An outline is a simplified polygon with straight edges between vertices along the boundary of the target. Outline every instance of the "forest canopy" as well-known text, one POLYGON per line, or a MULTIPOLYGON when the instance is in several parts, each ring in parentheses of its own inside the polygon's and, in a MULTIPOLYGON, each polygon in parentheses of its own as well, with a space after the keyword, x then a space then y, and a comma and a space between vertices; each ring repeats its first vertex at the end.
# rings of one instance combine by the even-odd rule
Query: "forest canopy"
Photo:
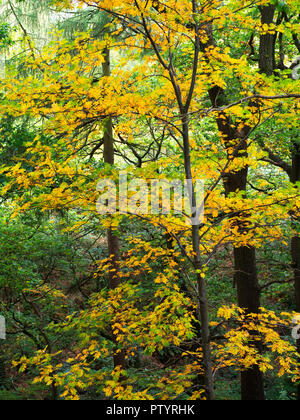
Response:
POLYGON ((295 0, 86 0, 1 0, 0 12, 0 400, 298 400, 300 396, 300 149, 299 122, 300 72, 299 2, 295 0))

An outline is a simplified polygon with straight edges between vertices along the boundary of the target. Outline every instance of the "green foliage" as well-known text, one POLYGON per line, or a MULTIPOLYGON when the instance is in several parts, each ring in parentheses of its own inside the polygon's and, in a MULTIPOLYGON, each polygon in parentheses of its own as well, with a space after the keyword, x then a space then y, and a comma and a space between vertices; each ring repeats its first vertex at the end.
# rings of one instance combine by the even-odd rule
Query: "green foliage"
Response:
POLYGON ((12 30, 8 23, 0 23, 0 53, 3 49, 4 50, 13 45, 13 41, 11 37, 11 34, 12 30))

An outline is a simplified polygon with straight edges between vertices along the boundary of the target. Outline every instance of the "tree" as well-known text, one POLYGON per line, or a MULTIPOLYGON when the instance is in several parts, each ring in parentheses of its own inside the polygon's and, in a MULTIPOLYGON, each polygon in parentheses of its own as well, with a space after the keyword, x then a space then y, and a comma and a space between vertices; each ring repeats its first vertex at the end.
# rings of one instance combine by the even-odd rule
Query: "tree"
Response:
MULTIPOLYGON (((5 183, 2 194, 17 192, 13 197, 13 217, 19 217, 33 209, 50 213, 62 211, 72 214, 75 220, 67 229, 76 232, 107 232, 109 252, 90 268, 100 286, 94 295, 87 294, 86 302, 56 326, 50 325, 45 329, 73 337, 74 356, 65 361, 60 344, 38 350, 34 356, 23 357, 16 364, 22 370, 36 368, 35 382, 62 389, 62 398, 76 399, 93 383, 105 397, 126 398, 177 398, 184 393, 191 398, 215 399, 214 380, 219 370, 235 367, 242 372, 242 399, 264 399, 262 374, 275 366, 279 377, 285 373, 297 380, 295 348, 276 331, 288 328, 291 315, 278 315, 261 308, 255 250, 281 238, 292 211, 297 218, 297 190, 284 182, 257 194, 256 187, 246 188, 255 174, 264 169, 261 162, 266 156, 252 139, 282 107, 287 120, 293 125, 293 114, 287 111, 292 101, 299 98, 295 83, 288 78, 283 82, 274 79, 253 63, 253 27, 260 28, 261 43, 269 42, 269 33, 274 31, 260 22, 260 8, 245 7, 243 3, 200 5, 194 1, 182 1, 175 10, 172 2, 161 4, 96 1, 87 14, 107 12, 113 23, 104 39, 95 38, 92 25, 83 26, 84 32, 65 40, 61 33, 37 55, 31 49, 24 63, 28 71, 21 75, 12 67, 9 75, 1 83, 4 99, 0 109, 9 115, 30 118, 37 122, 36 136, 16 159, 0 169, 5 183), (137 208, 143 208, 151 178, 161 177, 164 170, 171 181, 188 180, 188 199, 192 210, 189 215, 170 210, 168 214, 135 214, 130 210, 112 215, 98 215, 95 207, 97 181, 101 178, 117 181, 121 167, 129 169, 129 181, 143 177, 143 195, 139 194, 137 208), (239 305, 212 310, 206 288, 212 259, 217 261, 220 248, 229 244, 234 246, 234 263, 239 305), (181 362, 171 371, 167 368, 146 379, 140 377, 138 369, 131 369, 132 357, 159 354, 172 348, 181 362), (196 181, 201 175, 208 185, 204 198, 197 199, 196 181), (251 55, 241 54, 241 47, 251 34, 251 55), (231 35, 240 24, 246 28, 245 33, 231 35), (110 69, 109 56, 111 51, 118 57, 110 69), (206 212, 201 222, 197 216, 205 203, 206 212), (109 276, 110 288, 102 287, 102 279, 109 276), (222 321, 210 325, 209 316, 222 321), (111 354, 115 356, 113 369, 110 363, 111 354), (61 368, 66 361, 68 372, 61 368), (126 36, 119 38, 121 30, 126 36)), ((266 2, 255 4, 265 10, 266 2)))

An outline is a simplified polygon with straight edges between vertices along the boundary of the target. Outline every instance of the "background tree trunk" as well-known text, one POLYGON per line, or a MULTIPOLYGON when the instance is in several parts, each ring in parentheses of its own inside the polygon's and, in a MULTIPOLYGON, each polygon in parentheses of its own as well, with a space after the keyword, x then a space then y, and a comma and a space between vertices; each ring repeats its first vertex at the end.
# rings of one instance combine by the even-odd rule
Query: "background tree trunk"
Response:
MULTIPOLYGON (((259 61, 259 67, 262 73, 264 73, 267 75, 272 75, 274 70, 276 66, 275 57, 275 45, 276 35, 272 34, 265 34, 260 36, 259 61)), ((276 5, 267 5, 269 6, 260 7, 261 17, 261 21, 262 25, 265 24, 269 25, 274 23, 274 18, 276 9, 276 5)))
MULTIPOLYGON (((257 273, 256 250, 252 247, 244 247, 234 247, 234 281, 237 288, 238 303, 239 307, 245 309, 247 313, 251 313, 258 314, 260 306, 260 291, 257 273)), ((265 398, 263 373, 260 371, 258 365, 241 372, 241 390, 242 400, 264 400, 265 398)), ((240 191, 246 192, 248 175, 248 166, 235 173, 230 173, 226 176, 225 183, 225 187, 226 195, 240 191)), ((248 144, 246 140, 236 140, 237 154, 242 157, 246 157, 248 144)), ((247 232, 247 222, 239 221, 239 227, 240 233, 247 232)), ((258 344, 256 343, 259 350, 261 350, 258 344)))
MULTIPOLYGON (((256 254, 256 250, 252 247, 234 247, 234 282, 237 288, 237 295, 238 305, 246 310, 247 313, 258 313, 260 306, 260 291, 257 273, 256 254)), ((218 128, 224 142, 228 155, 228 159, 234 159, 238 157, 248 157, 248 145, 247 138, 252 128, 245 126, 241 133, 236 126, 234 127, 230 118, 225 115, 220 113, 217 122, 218 128), (234 154, 230 155, 231 148, 234 148, 234 154)), ((264 377, 258 366, 254 367, 241 372, 241 392, 242 400, 265 400, 264 383, 264 377)), ((232 172, 225 175, 224 180, 224 185, 226 196, 237 191, 242 191, 246 192, 248 175, 248 167, 246 166, 236 172, 232 172)), ((224 92, 220 87, 215 87, 210 90, 210 96, 213 107, 220 107, 228 103, 224 92)), ((239 230, 247 231, 247 223, 239 222, 239 230)))
MULTIPOLYGON (((296 232, 299 232, 291 239, 291 251, 293 263, 294 275, 295 283, 296 305, 296 311, 300 314, 300 238, 299 234, 300 228, 300 217, 296 218, 292 216, 292 222, 296 232)), ((295 184, 300 181, 300 142, 293 141, 292 148, 292 167, 291 182, 295 184)), ((300 400, 300 384, 297 388, 298 396, 298 400, 300 400)), ((298 352, 300 355, 300 338, 297 343, 298 352)))
MULTIPOLYGON (((237 298, 239 306, 245 309, 247 313, 258 313, 260 306, 260 293, 258 281, 255 249, 251 247, 243 247, 239 248, 234 248, 234 281, 237 288, 237 298)), ((236 127, 228 116, 220 112, 217 118, 217 125, 225 147, 227 151, 228 159, 234 159, 238 157, 247 157, 248 144, 247 139, 251 130, 246 124, 242 132, 236 127), (234 154, 230 157, 230 150, 234 149, 234 154)), ((251 369, 241 372, 241 392, 242 400, 265 400, 264 383, 264 377, 258 366, 251 369)), ((248 173, 248 168, 247 166, 236 172, 227 173, 224 177, 224 185, 226 196, 237 191, 242 191, 246 192, 248 173)), ((213 107, 218 108, 230 103, 224 90, 217 86, 215 86, 209 90, 210 99, 213 107)), ((207 26, 206 30, 208 39, 207 43, 201 45, 201 50, 205 53, 207 48, 215 45, 215 43, 211 26, 207 26)), ((241 225, 239 229, 245 229, 246 227, 241 225)))
MULTIPOLYGON (((109 286, 111 289, 115 289, 120 286, 120 281, 118 273, 119 271, 119 265, 118 263, 120 255, 120 247, 119 240, 111 228, 109 228, 107 234, 108 250, 110 259, 112 263, 114 271, 109 273, 109 286)), ((113 165, 115 156, 114 151, 114 146, 113 127, 112 118, 108 117, 105 122, 103 142, 104 146, 104 162, 113 165)), ((122 369, 126 369, 125 352, 116 348, 113 356, 114 362, 114 367, 121 367, 122 369)), ((104 53, 105 61, 102 66, 103 68, 103 76, 108 78, 111 74, 110 53, 109 49, 105 49, 104 53)), ((117 343, 116 336, 114 336, 114 340, 115 344, 117 343)))

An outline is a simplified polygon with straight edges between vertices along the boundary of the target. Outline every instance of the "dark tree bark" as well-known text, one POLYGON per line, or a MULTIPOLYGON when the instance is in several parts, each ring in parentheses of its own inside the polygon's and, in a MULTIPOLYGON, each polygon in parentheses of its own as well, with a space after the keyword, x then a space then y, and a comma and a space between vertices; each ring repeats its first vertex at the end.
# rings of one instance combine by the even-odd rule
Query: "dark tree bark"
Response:
MULTIPOLYGON (((235 279, 238 291, 238 304, 241 308, 245 308, 248 313, 258 313, 260 306, 260 289, 257 275, 256 260, 256 250, 252 247, 234 248, 235 272, 235 279)), ((241 373, 241 392, 243 400, 265 400, 264 385, 264 380, 263 375, 258 366, 256 366, 241 373)), ((261 350, 259 344, 255 343, 260 351, 261 350)))
MULTIPOLYGON (((300 218, 292 215, 292 222, 294 227, 297 234, 292 238, 291 243, 291 251, 293 264, 295 285, 296 305, 296 311, 300 314, 300 218)), ((292 167, 291 182, 295 184, 300 181, 300 141, 293 141, 292 150, 292 167)), ((299 355, 300 353, 300 338, 297 342, 297 347, 299 355)), ((297 390, 298 396, 298 400, 300 400, 300 385, 298 385, 297 390)))
MULTIPOLYGON (((298 189, 295 183, 300 182, 300 146, 299 135, 295 138, 292 137, 291 144, 292 165, 287 162, 279 155, 265 145, 264 139, 259 139, 258 142, 262 149, 268 152, 270 163, 286 172, 289 177, 291 183, 295 184, 295 188, 298 189)), ((300 235, 300 218, 291 213, 291 223, 296 233, 291 240, 291 251, 294 274, 294 279, 296 302, 296 309, 300 314, 300 235)), ((298 352, 300 354, 300 341, 299 339, 297 344, 298 352)), ((298 386, 298 399, 300 399, 300 386, 298 386)))
MULTIPOLYGON (((261 72, 267 75, 272 75, 274 70, 276 66, 275 57, 275 50, 276 34, 267 34, 261 35, 260 39, 259 58, 259 65, 261 72)), ((260 7, 261 19, 261 23, 269 25, 274 23, 274 18, 276 9, 276 5, 267 5, 269 6, 260 7)))
MULTIPOLYGON (((259 64, 261 72, 267 75, 272 75, 276 67, 275 57, 276 35, 268 34, 260 36, 260 51, 259 64)), ((296 306, 296 310, 300 313, 300 237, 298 233, 291 240, 291 252, 293 264, 295 284, 296 306)), ((299 139, 296 138, 291 140, 292 158, 292 166, 291 168, 282 161, 283 164, 279 164, 288 174, 292 183, 295 184, 300 181, 300 146, 299 139)), ((276 9, 275 5, 270 5, 260 8, 262 24, 269 24, 273 23, 276 9)), ((299 231, 300 222, 299 217, 292 215, 292 223, 295 230, 297 233, 299 231)), ((300 352, 300 339, 297 343, 298 353, 300 352)), ((300 399, 300 385, 298 385, 298 399, 300 399)), ((272 150, 270 154, 272 159, 272 150)))
MULTIPOLYGON (((260 306, 260 291, 258 281, 256 259, 256 250, 252 247, 239 247, 234 249, 234 281, 237 288, 238 302, 239 306, 245 309, 247 313, 258 313, 260 306)), ((238 157, 247 157, 248 153, 248 137, 251 131, 251 127, 246 124, 242 130, 235 126, 230 118, 221 111, 217 118, 217 125, 227 151, 228 158, 233 160, 238 157), (234 149, 234 153, 230 154, 232 149, 234 149)), ((258 366, 241 372, 241 392, 242 400, 265 400, 264 383, 264 377, 258 366)), ((235 172, 227 173, 224 179, 225 192, 227 196, 238 191, 242 191, 246 192, 248 175, 248 167, 246 166, 235 172)), ((209 92, 210 99, 213 107, 217 108, 229 104, 225 91, 221 88, 215 85, 209 92)), ((202 51, 205 52, 208 47, 215 44, 212 32, 212 28, 207 27, 208 43, 202 45, 202 51)), ((247 222, 243 223, 239 221, 239 231, 247 230, 247 222)))
MULTIPOLYGON (((257 272, 256 251, 254 247, 234 247, 234 281, 237 288, 238 303, 239 307, 245 309, 247 313, 259 314, 260 302, 260 291, 257 272)), ((264 383, 263 375, 258 366, 252 368, 241 372, 241 392, 242 400, 265 400, 264 383)), ((248 175, 248 167, 245 167, 235 173, 229 173, 224 180, 226 195, 240 191, 246 192, 248 175)), ((236 155, 247 157, 248 141, 238 138, 238 132, 235 133, 236 140, 229 141, 229 126, 224 132, 223 119, 222 124, 218 124, 222 134, 226 136, 225 144, 229 147, 234 143, 236 150, 236 155)), ((238 220, 239 233, 247 233, 248 227, 247 221, 238 220)), ((247 128, 243 134, 245 135, 251 131, 247 128)), ((260 350, 260 346, 256 343, 258 349, 260 350)))
MULTIPOLYGON (((120 279, 118 274, 119 270, 119 265, 118 263, 120 255, 120 248, 119 239, 110 227, 107 232, 108 252, 114 271, 109 273, 109 286, 111 289, 115 289, 120 286, 120 279)), ((115 159, 114 146, 113 127, 112 120, 109 116, 105 122, 103 141, 104 147, 103 157, 104 155, 104 162, 113 165, 115 159)), ((116 348, 113 355, 114 367, 121 367, 122 369, 126 369, 125 352, 116 348)), ((110 52, 108 48, 104 52, 105 61, 102 66, 103 70, 103 76, 107 77, 111 75, 110 52)), ((116 345, 117 343, 117 337, 114 334, 113 338, 116 345)))

